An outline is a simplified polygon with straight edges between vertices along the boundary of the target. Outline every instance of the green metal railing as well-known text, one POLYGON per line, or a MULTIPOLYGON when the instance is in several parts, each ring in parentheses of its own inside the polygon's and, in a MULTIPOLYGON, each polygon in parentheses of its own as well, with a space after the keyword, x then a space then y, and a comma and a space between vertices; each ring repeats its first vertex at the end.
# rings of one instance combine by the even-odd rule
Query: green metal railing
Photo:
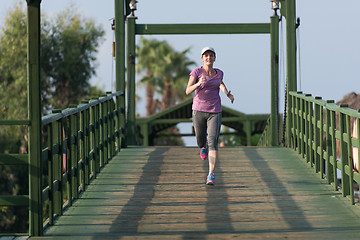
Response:
POLYGON ((257 145, 260 146, 270 146, 272 145, 271 140, 272 139, 271 132, 272 130, 270 122, 271 122, 271 118, 269 117, 268 119, 265 127, 263 133, 260 138, 257 145))
MULTIPOLYGON (((121 149, 124 130, 120 124, 121 118, 124 113, 124 109, 120 107, 120 98, 124 92, 117 92, 115 93, 107 93, 107 95, 87 101, 83 101, 80 105, 75 105, 62 111, 58 110, 53 111, 53 113, 42 118, 42 135, 43 148, 40 163, 40 167, 42 174, 42 178, 36 181, 41 183, 38 189, 43 189, 40 197, 42 208, 36 214, 44 221, 38 222, 30 222, 30 228, 37 228, 40 233, 45 225, 53 225, 55 217, 61 215, 65 208, 72 205, 73 201, 79 197, 80 193, 85 191, 86 187, 101 169, 121 149)), ((20 165, 27 166, 29 162, 27 153, 23 155, 15 154, 0 154, 0 165, 20 165)), ((26 196, 0 196, 0 206, 29 206, 30 199, 27 194, 26 196)), ((2 121, 0 125, 8 125, 12 123, 17 125, 26 123, 27 122, 2 121)), ((30 181, 30 185, 35 184, 30 181)))
MULTIPOLYGON (((20 171, 21 168, 25 173, 29 166, 29 154, 0 153, 0 168, 8 166, 16 167, 16 171, 20 171)), ((21 195, 11 195, 7 192, 6 195, 0 195, 0 211, 2 207, 9 208, 21 208, 25 207, 25 208, 29 207, 29 195, 25 193, 21 195)), ((2 119, 0 122, 0 127, 16 126, 17 127, 24 126, 28 127, 30 124, 30 120, 6 120, 2 119)), ((15 233, 14 235, 28 235, 25 233, 15 233)), ((0 237, 8 234, 0 232, 0 237)), ((4 183, 7 185, 9 183, 4 183)), ((14 170, 9 170, 12 171, 14 170)))
POLYGON ((324 101, 319 97, 313 97, 309 94, 304 94, 301 92, 289 92, 289 99, 289 124, 288 128, 290 133, 287 140, 287 145, 297 151, 317 173, 320 173, 321 178, 326 178, 328 183, 334 185, 334 190, 338 190, 338 177, 337 175, 338 169, 341 173, 341 190, 344 197, 349 196, 352 204, 355 204, 353 182, 360 183, 360 176, 358 171, 354 169, 354 162, 359 162, 359 154, 353 154, 358 152, 360 138, 355 136, 360 136, 360 128, 359 124, 360 112, 349 108, 348 105, 336 105, 333 100, 324 101), (352 130, 356 123, 357 130, 354 135, 352 130), (357 156, 355 160, 353 156, 357 156))

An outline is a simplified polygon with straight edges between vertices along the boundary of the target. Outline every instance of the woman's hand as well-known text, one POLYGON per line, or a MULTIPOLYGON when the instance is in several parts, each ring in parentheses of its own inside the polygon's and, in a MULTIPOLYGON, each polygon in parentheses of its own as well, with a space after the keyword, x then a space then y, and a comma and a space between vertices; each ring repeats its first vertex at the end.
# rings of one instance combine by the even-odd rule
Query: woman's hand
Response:
POLYGON ((191 94, 193 92, 199 87, 205 83, 206 79, 204 75, 202 75, 197 81, 197 78, 196 80, 194 76, 190 76, 189 79, 187 87, 185 91, 187 95, 191 94))
POLYGON ((204 83, 205 85, 206 79, 204 75, 202 75, 199 79, 198 83, 199 85, 197 86, 202 86, 204 83))
POLYGON ((232 104, 234 101, 234 97, 231 93, 231 91, 229 91, 227 95, 227 96, 230 100, 232 104))

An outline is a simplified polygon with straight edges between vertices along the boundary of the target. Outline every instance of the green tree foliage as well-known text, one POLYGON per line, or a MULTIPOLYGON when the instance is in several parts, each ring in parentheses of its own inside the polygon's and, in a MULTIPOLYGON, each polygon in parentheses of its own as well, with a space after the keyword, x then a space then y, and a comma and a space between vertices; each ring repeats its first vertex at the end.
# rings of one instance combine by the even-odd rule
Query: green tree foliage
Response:
MULTIPOLYGON (((43 16, 41 22, 41 70, 42 102, 44 110, 56 108, 64 108, 71 103, 77 103, 91 92, 100 92, 89 85, 89 80, 95 73, 95 64, 97 49, 104 35, 102 27, 95 25, 94 21, 83 17, 67 8, 53 20, 48 20, 43 16)), ((17 4, 9 11, 0 33, 0 119, 27 119, 27 68, 26 64, 27 54, 27 17, 25 9, 22 4, 17 4)), ((0 127, 0 152, 12 151, 22 146, 22 152, 27 152, 24 148, 26 140, 26 127, 0 127), (14 147, 13 142, 17 142, 14 147)))
MULTIPOLYGON (((27 72, 26 62, 27 56, 26 27, 26 15, 20 5, 16 5, 13 10, 9 12, 4 24, 0 33, 0 115, 0 119, 27 119, 27 86, 26 82, 27 72)), ((24 133, 27 131, 25 127, 11 126, 13 127, 0 127, 0 152, 10 151, 14 151, 18 152, 21 142, 24 138, 24 133), (14 142, 14 138, 18 140, 13 144, 7 144, 14 142)))
POLYGON ((86 19, 75 13, 71 9, 67 9, 59 14, 53 23, 44 24, 42 31, 43 33, 41 45, 41 67, 44 72, 44 81, 46 88, 46 95, 51 107, 59 108, 63 108, 72 103, 77 103, 82 98, 88 94, 90 89, 89 79, 95 74, 95 63, 97 50, 104 33, 101 27, 95 25, 92 20, 86 19))
MULTIPOLYGON (((53 108, 64 108, 70 103, 76 103, 90 94, 97 94, 102 91, 89 85, 89 80, 95 73, 95 63, 97 50, 104 34, 102 27, 96 25, 93 20, 87 19, 69 9, 62 12, 54 19, 48 19, 42 15, 41 24, 41 88, 44 112, 53 108)), ((4 23, 0 30, 0 119, 27 119, 27 15, 24 5, 20 3, 15 5, 7 14, 4 23)), ((28 195, 28 182, 27 167, 17 166, 0 166, 0 195, 28 195)), ((27 153, 27 128, 22 126, 0 126, 0 153, 27 153)), ((28 219, 26 208, 16 208, 0 207, 0 226, 1 232, 27 232, 27 225, 28 219)))

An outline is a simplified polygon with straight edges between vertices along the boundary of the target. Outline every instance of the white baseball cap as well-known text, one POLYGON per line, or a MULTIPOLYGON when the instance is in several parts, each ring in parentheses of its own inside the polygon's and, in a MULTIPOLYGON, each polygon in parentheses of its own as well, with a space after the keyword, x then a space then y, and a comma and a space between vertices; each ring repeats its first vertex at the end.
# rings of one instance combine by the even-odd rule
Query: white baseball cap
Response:
POLYGON ((215 54, 213 55, 216 55, 214 48, 210 47, 204 47, 201 51, 201 56, 207 51, 211 51, 215 54))

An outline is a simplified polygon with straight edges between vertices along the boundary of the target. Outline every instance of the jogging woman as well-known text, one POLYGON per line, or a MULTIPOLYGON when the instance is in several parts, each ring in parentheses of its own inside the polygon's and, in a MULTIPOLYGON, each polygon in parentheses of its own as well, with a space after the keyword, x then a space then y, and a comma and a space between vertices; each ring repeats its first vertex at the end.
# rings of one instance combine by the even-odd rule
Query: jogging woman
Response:
POLYGON ((189 75, 190 75, 186 90, 186 94, 189 95, 195 91, 192 108, 193 112, 192 118, 198 147, 200 148, 200 157, 204 160, 209 159, 209 175, 208 173, 206 184, 211 185, 215 185, 215 177, 214 172, 215 166, 218 156, 218 141, 221 124, 221 99, 219 93, 219 88, 223 91, 233 104, 234 96, 227 89, 223 81, 223 72, 219 69, 213 67, 216 57, 215 50, 211 47, 204 47, 201 52, 201 59, 203 62, 203 66, 195 68, 189 75))

